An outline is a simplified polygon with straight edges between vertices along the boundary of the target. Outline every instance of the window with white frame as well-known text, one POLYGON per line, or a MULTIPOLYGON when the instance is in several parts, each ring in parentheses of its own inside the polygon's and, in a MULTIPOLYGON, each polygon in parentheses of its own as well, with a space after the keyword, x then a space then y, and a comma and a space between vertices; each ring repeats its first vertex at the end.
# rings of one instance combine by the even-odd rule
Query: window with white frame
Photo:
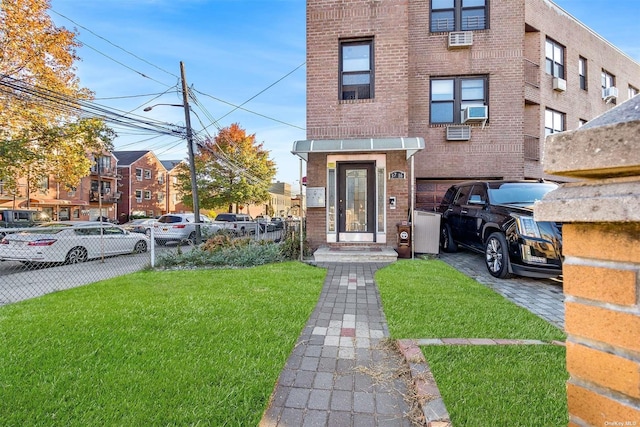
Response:
POLYGON ((565 114, 555 110, 547 108, 545 111, 545 136, 564 131, 565 129, 565 114))
POLYGON ((565 78, 564 63, 565 65, 564 55, 565 47, 551 39, 547 38, 545 45, 545 57, 546 55, 545 67, 546 73, 556 77, 564 79, 565 78))
POLYGON ((487 105, 488 94, 487 91, 487 76, 477 76, 475 77, 463 77, 437 78, 431 80, 430 121, 433 124, 446 124, 461 123, 464 110, 468 107, 477 106, 483 106, 487 105))
POLYGON ((628 91, 628 98, 630 99, 637 95, 639 92, 640 91, 636 88, 630 85, 629 84, 628 91))
POLYGON ((144 192, 144 196, 145 200, 151 200, 152 196, 152 192, 149 190, 145 190, 144 192))
POLYGON ((141 168, 136 168, 136 177, 137 181, 142 181, 143 177, 143 169, 141 168))
POLYGON ((135 190, 135 195, 137 203, 142 201, 142 190, 135 190))
POLYGON ((579 79, 580 88, 584 90, 587 90, 587 61, 584 57, 579 57, 578 65, 579 79))
POLYGON ((157 196, 159 202, 163 202, 165 198, 165 194, 163 192, 159 192, 158 191, 157 196))
POLYGON ((164 173, 160 172, 159 174, 158 172, 158 182, 159 184, 163 184, 164 182, 164 173))
POLYGON ((144 178, 147 179, 152 179, 152 171, 147 169, 145 169, 144 172, 144 178))
POLYGON ((430 29, 431 32, 469 31, 476 30, 480 30, 488 28, 487 9, 488 0, 431 0, 430 29))
POLYGON ((370 99, 374 97, 373 84, 373 74, 374 69, 373 64, 373 39, 365 39, 363 40, 349 40, 340 42, 340 100, 370 99))
POLYGON ((602 70, 601 79, 601 85, 602 89, 606 89, 611 87, 615 87, 615 76, 607 71, 606 70, 602 70))

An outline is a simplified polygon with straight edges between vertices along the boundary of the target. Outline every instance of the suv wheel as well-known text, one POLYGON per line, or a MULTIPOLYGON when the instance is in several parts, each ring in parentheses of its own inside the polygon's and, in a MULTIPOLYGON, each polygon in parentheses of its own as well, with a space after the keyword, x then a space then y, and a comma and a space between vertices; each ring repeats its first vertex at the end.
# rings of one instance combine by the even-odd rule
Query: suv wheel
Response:
POLYGON ((488 238, 485 245, 485 260, 488 271, 494 277, 503 279, 512 276, 509 272, 509 261, 508 248, 505 236, 499 232, 494 232, 488 238))
POLYGON ((447 224, 443 224, 441 227, 440 242, 441 249, 445 252, 457 252, 457 246, 453 240, 451 230, 447 224))

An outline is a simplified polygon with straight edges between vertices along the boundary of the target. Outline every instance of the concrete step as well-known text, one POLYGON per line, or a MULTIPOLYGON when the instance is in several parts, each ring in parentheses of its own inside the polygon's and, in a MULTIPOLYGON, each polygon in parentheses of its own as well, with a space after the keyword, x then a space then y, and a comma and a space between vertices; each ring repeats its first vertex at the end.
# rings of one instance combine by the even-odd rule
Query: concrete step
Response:
POLYGON ((398 256, 397 252, 392 248, 387 246, 342 246, 338 247, 322 247, 317 249, 314 253, 314 262, 337 262, 346 263, 369 262, 395 262, 398 256))

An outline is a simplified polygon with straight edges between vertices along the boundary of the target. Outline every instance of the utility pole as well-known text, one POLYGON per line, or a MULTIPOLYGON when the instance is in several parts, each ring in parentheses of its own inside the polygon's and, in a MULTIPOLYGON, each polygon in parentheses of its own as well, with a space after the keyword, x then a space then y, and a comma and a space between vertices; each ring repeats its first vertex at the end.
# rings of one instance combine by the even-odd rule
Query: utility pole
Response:
POLYGON ((185 76, 184 64, 181 60, 180 65, 183 96, 183 105, 185 113, 186 135, 188 147, 189 167, 191 179, 192 197, 194 216, 196 222, 195 231, 196 235, 195 240, 196 245, 201 244, 200 213, 197 186, 197 182, 195 165, 192 130, 190 119, 190 113, 188 99, 188 89, 185 76))

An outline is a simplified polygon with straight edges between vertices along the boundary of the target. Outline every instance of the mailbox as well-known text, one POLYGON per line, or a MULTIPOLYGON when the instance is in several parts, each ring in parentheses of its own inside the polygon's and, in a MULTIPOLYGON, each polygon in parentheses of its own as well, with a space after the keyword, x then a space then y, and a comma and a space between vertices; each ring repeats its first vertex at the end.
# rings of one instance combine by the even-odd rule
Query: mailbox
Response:
POLYGON ((411 223, 397 223, 397 246, 398 258, 411 258, 411 223))

